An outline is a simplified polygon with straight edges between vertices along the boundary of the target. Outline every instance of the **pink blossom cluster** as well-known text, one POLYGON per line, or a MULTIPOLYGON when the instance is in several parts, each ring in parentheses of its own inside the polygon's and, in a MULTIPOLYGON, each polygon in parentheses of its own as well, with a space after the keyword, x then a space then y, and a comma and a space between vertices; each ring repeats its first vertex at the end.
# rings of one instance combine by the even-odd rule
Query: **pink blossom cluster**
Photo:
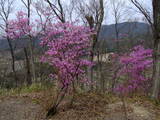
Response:
POLYGON ((7 35, 12 39, 20 38, 21 37, 26 35, 30 35, 28 34, 32 31, 33 25, 29 25, 28 23, 29 21, 27 15, 28 14, 23 13, 25 12, 19 11, 16 16, 16 19, 10 20, 8 23, 8 27, 6 31, 7 31, 7 35))
POLYGON ((127 80, 123 83, 117 86, 116 91, 117 91, 123 94, 127 94, 131 92, 137 91, 139 90, 144 91, 150 87, 150 77, 145 75, 145 71, 150 68, 151 68, 153 62, 152 57, 152 49, 145 49, 143 46, 139 45, 137 46, 135 46, 132 51, 128 54, 121 56, 120 59, 121 69, 119 70, 118 77, 125 76, 125 77, 127 80))
POLYGON ((85 72, 85 68, 92 65, 92 64, 93 63, 86 59, 89 54, 90 42, 90 37, 93 33, 89 28, 82 26, 77 26, 73 24, 66 22, 68 23, 59 23, 53 24, 47 27, 43 37, 42 36, 42 40, 41 45, 47 47, 47 49, 44 56, 43 56, 41 60, 42 62, 46 62, 48 63, 55 68, 57 72, 50 76, 57 78, 62 88, 69 86, 70 84, 78 78, 78 80, 87 82, 86 81, 85 72))

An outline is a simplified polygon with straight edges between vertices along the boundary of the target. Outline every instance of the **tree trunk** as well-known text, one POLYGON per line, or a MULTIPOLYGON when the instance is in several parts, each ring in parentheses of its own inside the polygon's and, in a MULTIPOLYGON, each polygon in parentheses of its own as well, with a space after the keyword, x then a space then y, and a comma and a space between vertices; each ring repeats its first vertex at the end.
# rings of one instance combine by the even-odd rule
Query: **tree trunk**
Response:
POLYGON ((48 111, 46 115, 46 118, 49 118, 53 116, 57 113, 57 110, 59 106, 63 100, 67 92, 68 88, 67 86, 66 88, 62 88, 58 93, 57 91, 57 95, 54 102, 52 106, 48 111))
MULTIPOLYGON (((92 66, 88 68, 88 79, 91 81, 91 87, 90 90, 92 90, 95 89, 93 88, 93 83, 94 81, 93 81, 93 67, 92 66)), ((91 62, 93 62, 93 57, 94 57, 93 53, 91 53, 91 55, 89 56, 89 59, 91 62)), ((91 51, 92 52, 92 51, 91 51)))
MULTIPOLYGON (((29 49, 31 58, 30 63, 31 61, 31 66, 33 81, 31 82, 36 82, 36 77, 35 66, 34 61, 33 48, 33 42, 31 34, 31 31, 29 31, 29 49)), ((27 0, 28 9, 27 7, 28 11, 28 26, 30 26, 30 22, 31 10, 31 0, 27 0)))
POLYGON ((31 61, 30 59, 32 72, 33 82, 36 82, 36 75, 35 68, 34 59, 33 50, 32 39, 30 35, 29 38, 30 41, 29 42, 29 46, 31 61))
POLYGON ((100 68, 100 78, 101 90, 102 93, 105 93, 105 80, 103 71, 102 67, 103 69, 102 64, 101 62, 99 66, 100 68))
POLYGON ((16 87, 18 83, 17 82, 17 77, 15 67, 15 57, 13 47, 11 42, 8 36, 7 39, 10 49, 10 51, 12 59, 12 64, 11 62, 12 66, 12 70, 14 74, 14 78, 16 83, 16 87))
POLYGON ((153 30, 154 36, 154 48, 153 63, 153 74, 152 78, 154 82, 153 85, 153 87, 152 98, 157 99, 158 99, 158 97, 160 90, 160 1, 158 0, 153 0, 153 11, 154 27, 154 32, 153 30))
POLYGON ((157 44, 154 49, 154 58, 153 73, 153 78, 152 78, 154 82, 153 85, 153 89, 152 98, 157 99, 158 99, 158 97, 160 90, 160 56, 157 54, 160 54, 160 44, 157 44))
POLYGON ((116 45, 117 49, 116 50, 118 54, 120 52, 119 47, 119 36, 118 23, 116 21, 115 25, 115 29, 116 39, 116 43, 117 47, 116 45))
POLYGON ((104 88, 105 90, 104 86, 105 82, 103 73, 102 69, 103 65, 102 66, 103 62, 103 56, 102 51, 101 53, 99 49, 98 51, 97 54, 98 52, 97 58, 98 56, 98 69, 97 67, 98 73, 98 79, 99 83, 97 84, 100 84, 100 92, 104 93, 105 92, 104 88))
POLYGON ((127 106, 125 100, 125 96, 122 95, 121 97, 123 109, 124 109, 124 120, 130 120, 128 119, 127 110, 127 106))
POLYGON ((26 61, 26 81, 28 86, 30 86, 32 83, 31 76, 30 67, 30 63, 27 50, 28 49, 24 48, 25 57, 26 61))
MULTIPOLYGON (((92 63, 93 61, 93 60, 95 53, 95 48, 98 41, 98 38, 100 31, 104 16, 104 5, 103 1, 104 2, 103 0, 100 0, 98 1, 100 6, 98 10, 100 12, 96 13, 96 16, 98 16, 98 19, 94 18, 96 19, 94 19, 93 15, 86 15, 85 17, 89 25, 90 29, 94 29, 96 32, 96 34, 92 36, 92 40, 91 45, 92 46, 91 49, 91 55, 89 57, 91 58, 89 58, 92 63)), ((91 90, 93 90, 93 81, 94 83, 93 78, 93 67, 90 67, 88 70, 88 79, 91 80, 91 90)))

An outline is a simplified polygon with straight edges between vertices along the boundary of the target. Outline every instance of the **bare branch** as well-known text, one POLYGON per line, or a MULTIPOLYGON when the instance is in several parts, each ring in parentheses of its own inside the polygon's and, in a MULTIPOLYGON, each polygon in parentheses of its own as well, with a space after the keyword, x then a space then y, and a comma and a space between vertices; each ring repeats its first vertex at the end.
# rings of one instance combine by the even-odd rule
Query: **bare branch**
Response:
POLYGON ((27 3, 23 0, 21 0, 23 4, 24 4, 26 8, 28 7, 27 3))
POLYGON ((153 30, 153 25, 152 18, 147 10, 148 9, 146 9, 136 0, 131 0, 131 1, 136 8, 142 13, 150 25, 151 25, 151 26, 153 30))
POLYGON ((64 14, 64 11, 60 0, 57 0, 58 3, 58 7, 56 5, 50 2, 50 0, 46 0, 46 1, 49 4, 50 7, 59 20, 63 23, 65 22, 65 14, 64 14), (59 8, 58 8, 59 7, 59 8))

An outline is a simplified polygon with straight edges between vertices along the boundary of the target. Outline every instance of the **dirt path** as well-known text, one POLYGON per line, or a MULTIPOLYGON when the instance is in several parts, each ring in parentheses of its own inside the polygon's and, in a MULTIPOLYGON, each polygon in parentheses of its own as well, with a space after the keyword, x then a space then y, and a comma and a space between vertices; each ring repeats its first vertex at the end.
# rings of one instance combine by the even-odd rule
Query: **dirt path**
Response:
MULTIPOLYGON (((129 120, 158 120, 155 118, 155 114, 151 112, 146 108, 141 106, 139 106, 135 104, 128 104, 127 107, 127 116, 129 120)), ((118 103, 110 104, 108 106, 108 110, 110 110, 109 114, 110 113, 114 113, 109 115, 111 116, 106 120, 126 120, 123 118, 125 118, 123 110, 122 103, 120 102, 116 102, 118 103)))
MULTIPOLYGON (((65 110, 61 109, 58 114, 57 114, 51 119, 49 120, 125 120, 124 112, 123 110, 122 103, 120 102, 109 104, 103 103, 106 105, 104 105, 100 102, 101 103, 94 102, 97 100, 90 101, 88 100, 87 102, 83 101, 75 103, 75 104, 74 108, 65 110), (94 104, 90 104, 90 102, 92 103, 94 104)), ((4 99, 0 99, 0 120, 46 120, 43 118, 43 112, 41 106, 32 101, 29 97, 9 97, 4 99)), ((154 112, 151 112, 151 110, 137 104, 129 103, 127 103, 127 115, 129 119, 130 120, 158 120, 160 119, 156 119, 156 116, 154 112)))
POLYGON ((39 113, 41 108, 40 107, 40 106, 25 98, 18 98, 14 97, 16 98, 11 98, 0 100, 0 120, 36 120, 37 116, 38 118, 38 113, 39 113))

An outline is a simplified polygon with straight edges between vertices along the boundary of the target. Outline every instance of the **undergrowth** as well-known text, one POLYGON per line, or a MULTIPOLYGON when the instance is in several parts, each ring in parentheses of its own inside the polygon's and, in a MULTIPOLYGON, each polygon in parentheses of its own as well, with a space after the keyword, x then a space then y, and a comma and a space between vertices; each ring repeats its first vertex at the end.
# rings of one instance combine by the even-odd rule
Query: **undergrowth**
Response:
POLYGON ((51 84, 45 84, 39 83, 35 83, 30 86, 23 86, 18 88, 14 88, 10 89, 0 88, 0 96, 11 96, 20 94, 27 93, 40 92, 48 89, 54 86, 51 84))

